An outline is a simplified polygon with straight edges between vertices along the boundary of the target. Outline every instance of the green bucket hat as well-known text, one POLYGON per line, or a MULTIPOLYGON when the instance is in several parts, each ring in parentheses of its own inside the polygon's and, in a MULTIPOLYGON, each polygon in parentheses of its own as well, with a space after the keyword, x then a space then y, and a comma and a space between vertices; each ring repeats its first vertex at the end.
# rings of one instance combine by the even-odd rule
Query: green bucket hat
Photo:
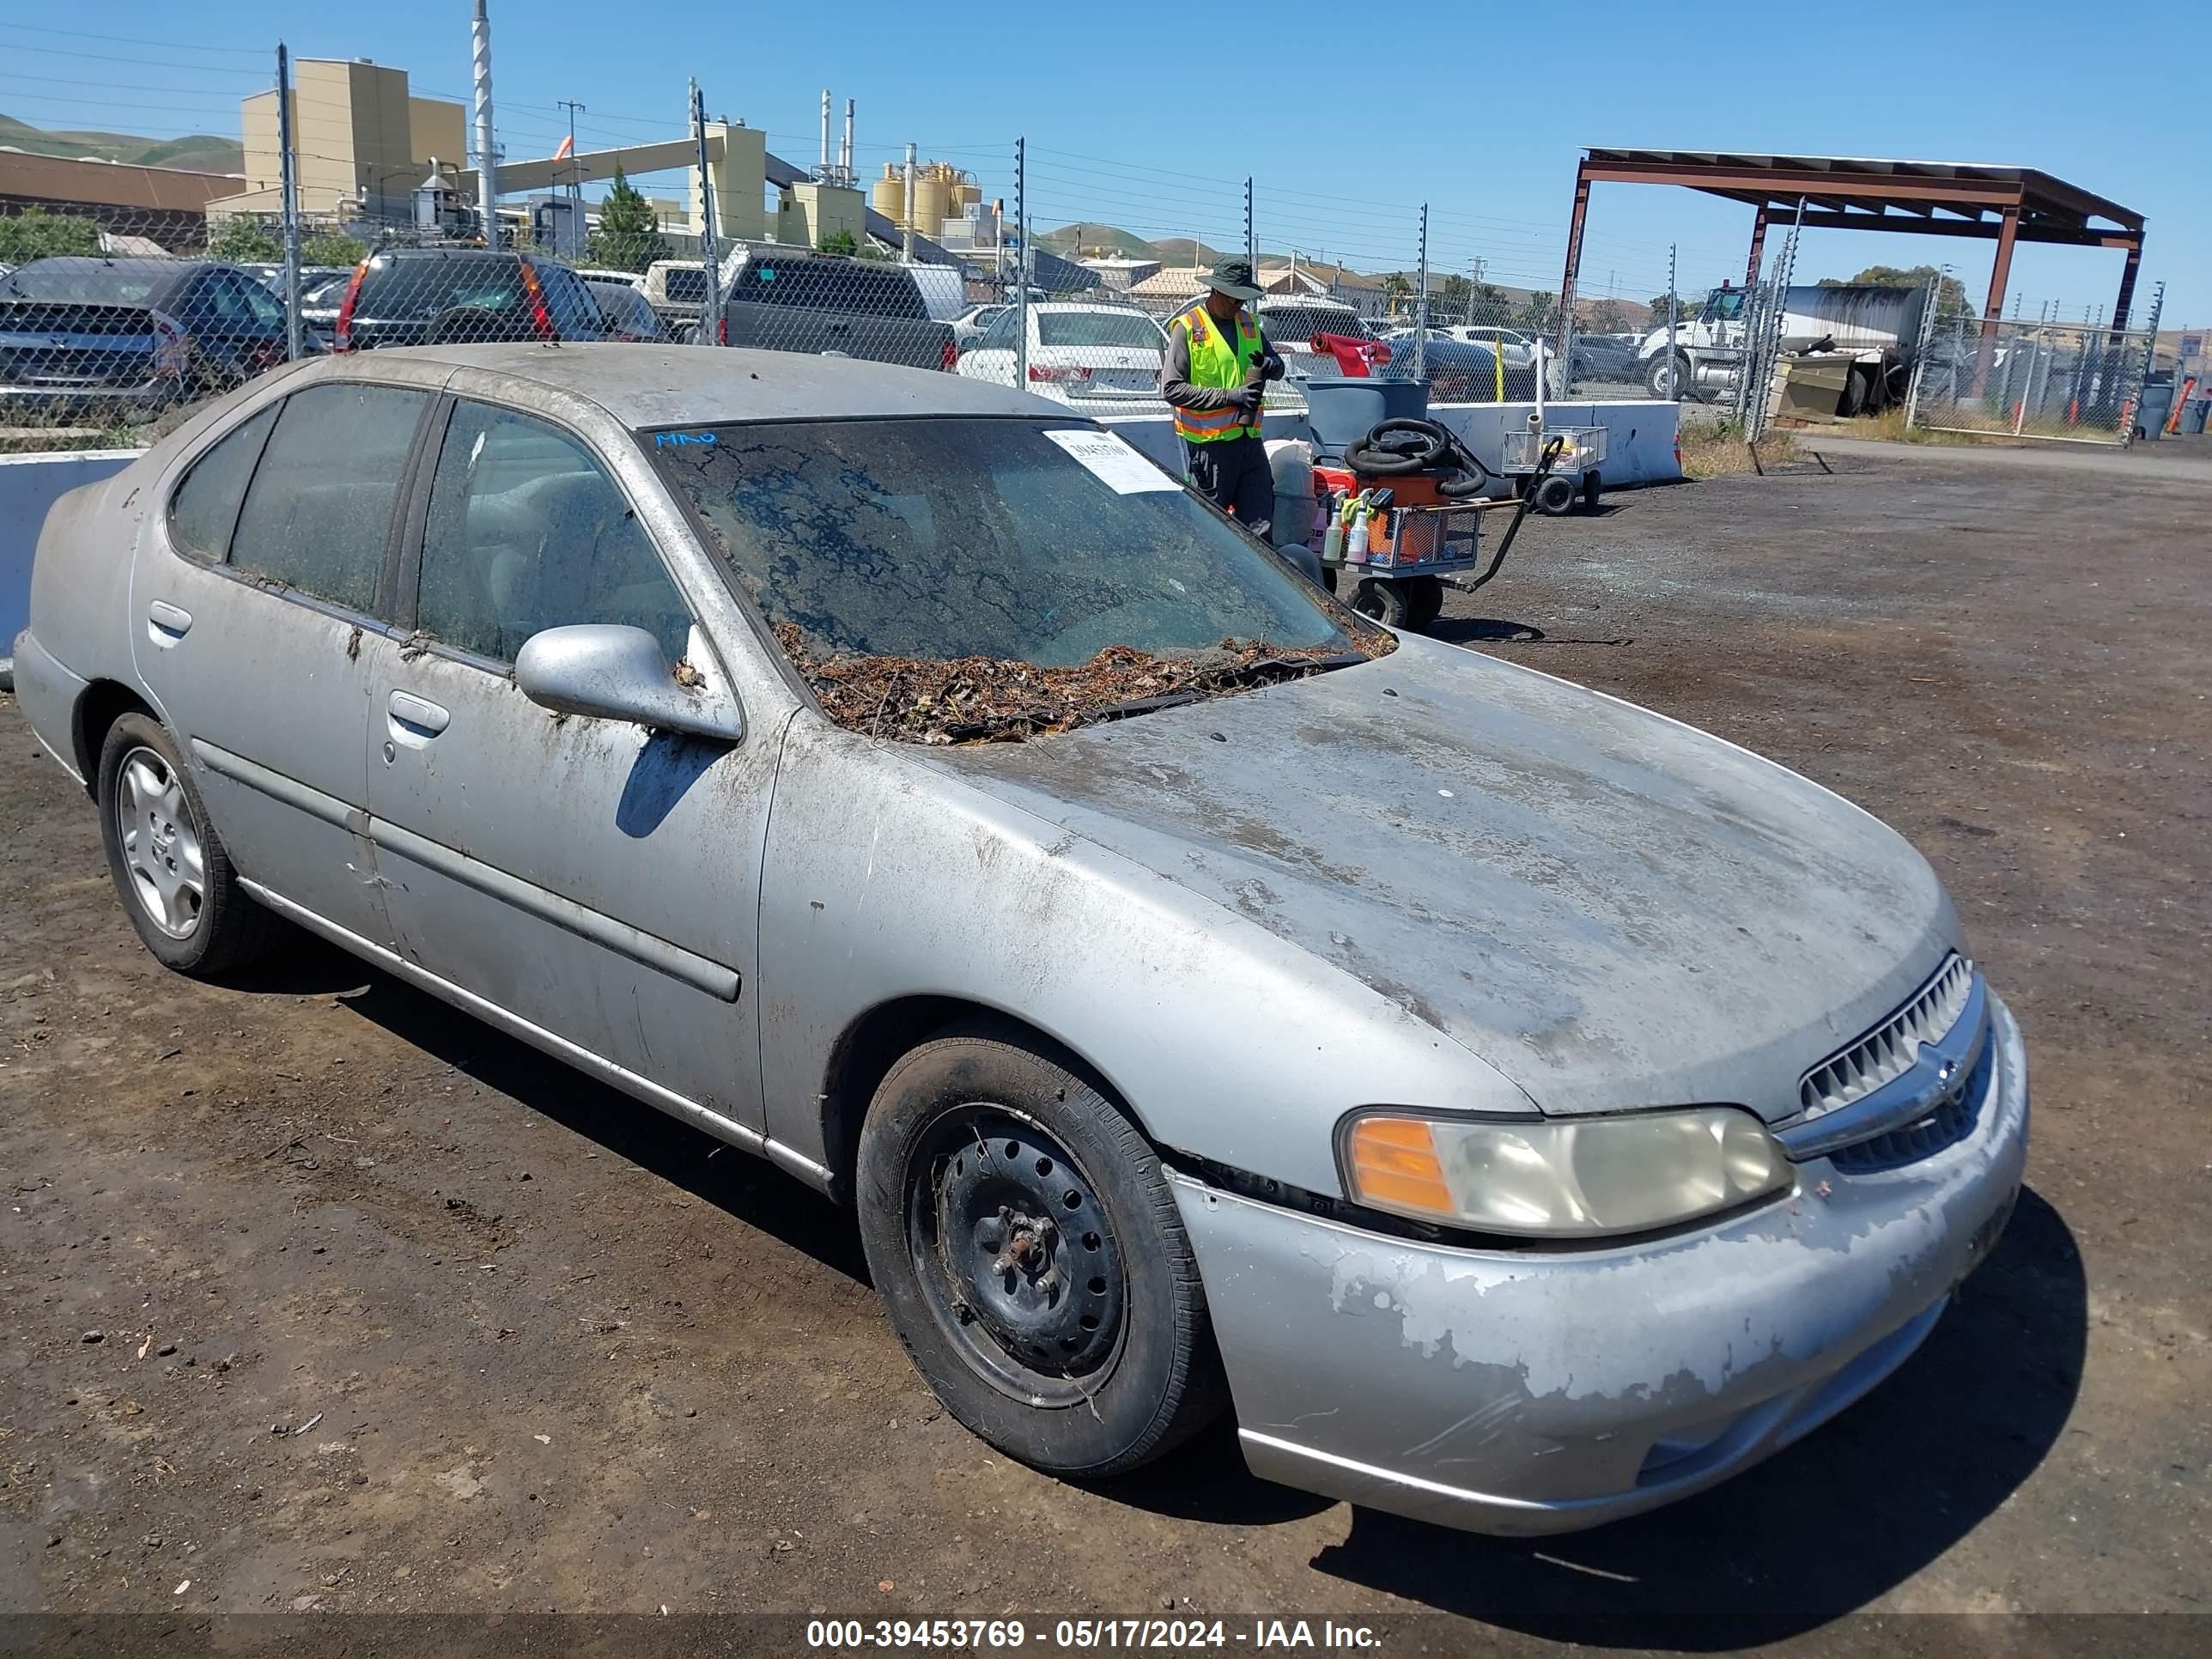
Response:
POLYGON ((1216 260, 1206 280, 1206 286, 1243 302, 1254 302, 1261 297, 1261 290, 1255 282, 1253 266, 1249 261, 1242 258, 1224 258, 1216 260))

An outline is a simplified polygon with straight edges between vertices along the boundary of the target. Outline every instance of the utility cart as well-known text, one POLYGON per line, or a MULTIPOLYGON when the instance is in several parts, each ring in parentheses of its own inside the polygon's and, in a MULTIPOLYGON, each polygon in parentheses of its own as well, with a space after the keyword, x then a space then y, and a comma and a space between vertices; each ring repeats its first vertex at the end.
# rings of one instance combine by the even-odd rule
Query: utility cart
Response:
POLYGON ((1533 487, 1533 506, 1545 513, 1557 516, 1572 511, 1578 499, 1586 508, 1595 508, 1601 488, 1601 468, 1607 457, 1609 433, 1606 426, 1549 427, 1504 434, 1502 471, 1511 481, 1516 495, 1530 493, 1543 450, 1559 441, 1556 459, 1533 487))
POLYGON ((1393 627, 1422 631, 1436 620, 1444 602, 1446 579, 1474 569, 1478 563, 1484 503, 1388 507, 1370 520, 1368 546, 1358 558, 1348 556, 1325 568, 1331 590, 1346 597, 1354 610, 1393 627))

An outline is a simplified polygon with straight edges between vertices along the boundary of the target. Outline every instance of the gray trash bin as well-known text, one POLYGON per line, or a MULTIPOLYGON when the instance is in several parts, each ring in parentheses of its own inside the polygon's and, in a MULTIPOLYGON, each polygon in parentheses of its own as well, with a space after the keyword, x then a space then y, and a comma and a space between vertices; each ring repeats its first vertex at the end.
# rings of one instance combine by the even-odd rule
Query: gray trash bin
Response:
POLYGON ((1299 381, 1308 403, 1308 420, 1318 457, 1329 459, 1340 458, 1350 444, 1364 437, 1376 424, 1386 419, 1419 418, 1427 414, 1429 383, 1425 380, 1338 377, 1309 377, 1299 381))

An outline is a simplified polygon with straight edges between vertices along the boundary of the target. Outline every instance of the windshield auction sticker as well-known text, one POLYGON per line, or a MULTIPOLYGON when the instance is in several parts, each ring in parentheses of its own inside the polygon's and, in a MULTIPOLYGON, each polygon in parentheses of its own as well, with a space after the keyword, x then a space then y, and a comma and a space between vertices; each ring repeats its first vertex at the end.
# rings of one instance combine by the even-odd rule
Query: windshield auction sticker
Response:
POLYGON ((1179 490, 1182 485, 1121 439, 1105 432, 1076 429, 1050 429, 1042 434, 1118 494, 1179 490))

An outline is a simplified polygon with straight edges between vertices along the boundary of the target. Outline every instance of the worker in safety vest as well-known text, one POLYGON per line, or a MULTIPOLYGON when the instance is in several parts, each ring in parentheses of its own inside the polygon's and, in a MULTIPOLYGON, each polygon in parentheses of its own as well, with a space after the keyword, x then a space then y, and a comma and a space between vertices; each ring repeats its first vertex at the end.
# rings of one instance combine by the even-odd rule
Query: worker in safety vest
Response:
POLYGON ((1202 302, 1171 323, 1162 370, 1162 396, 1173 408, 1177 432, 1183 441, 1189 484, 1259 536, 1267 537, 1273 509, 1274 485, 1261 437, 1262 385, 1284 375, 1283 360, 1267 346, 1255 318, 1243 307, 1261 296, 1249 261, 1231 258, 1215 262, 1202 302))

